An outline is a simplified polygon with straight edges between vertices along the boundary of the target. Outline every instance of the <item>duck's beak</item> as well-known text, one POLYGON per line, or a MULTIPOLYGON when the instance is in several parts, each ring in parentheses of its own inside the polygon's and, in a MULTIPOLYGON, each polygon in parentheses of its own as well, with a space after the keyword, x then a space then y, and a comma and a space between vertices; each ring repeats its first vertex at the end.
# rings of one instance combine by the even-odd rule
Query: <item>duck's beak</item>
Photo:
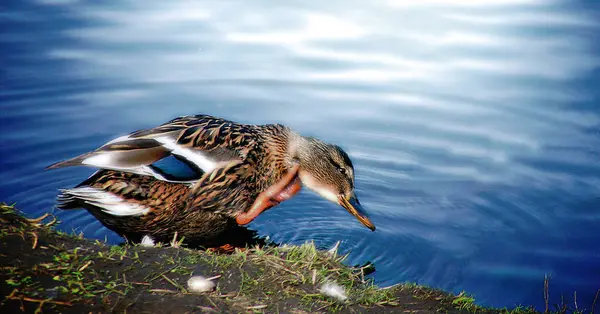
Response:
POLYGON ((366 215, 355 194, 353 193, 348 199, 343 195, 338 196, 338 203, 354 216, 364 225, 370 229, 371 231, 375 231, 376 227, 369 219, 366 215))

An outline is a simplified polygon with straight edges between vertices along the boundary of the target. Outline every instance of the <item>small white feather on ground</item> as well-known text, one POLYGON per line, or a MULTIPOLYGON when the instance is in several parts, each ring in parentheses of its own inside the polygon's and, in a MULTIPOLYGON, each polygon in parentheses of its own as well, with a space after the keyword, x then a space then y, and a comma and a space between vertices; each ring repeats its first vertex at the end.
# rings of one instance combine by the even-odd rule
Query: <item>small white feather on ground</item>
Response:
POLYGON ((200 293, 212 291, 216 286, 216 284, 209 277, 208 279, 202 276, 194 276, 189 279, 187 283, 189 291, 195 293, 200 293))
POLYGON ((338 300, 342 302, 346 301, 348 298, 346 294, 345 289, 341 286, 335 283, 328 282, 328 283, 323 284, 320 289, 320 292, 326 296, 337 299, 338 300))
POLYGON ((145 235, 142 239, 140 245, 146 247, 153 247, 155 246, 155 242, 153 238, 148 235, 145 235))
POLYGON ((330 257, 337 257, 338 253, 338 250, 340 246, 341 242, 342 241, 337 241, 335 245, 326 252, 330 257))

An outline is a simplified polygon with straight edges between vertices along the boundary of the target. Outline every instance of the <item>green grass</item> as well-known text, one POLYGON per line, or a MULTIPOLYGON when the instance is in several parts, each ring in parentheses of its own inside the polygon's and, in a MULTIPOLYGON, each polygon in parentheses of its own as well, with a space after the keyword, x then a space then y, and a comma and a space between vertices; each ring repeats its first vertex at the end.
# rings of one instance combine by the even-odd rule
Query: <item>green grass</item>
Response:
POLYGON ((468 295, 463 291, 452 301, 452 304, 456 306, 456 308, 463 310, 465 310, 471 312, 476 312, 479 307, 475 304, 475 300, 472 296, 468 295))
POLYGON ((341 264, 345 257, 330 256, 323 252, 317 250, 313 243, 307 243, 300 246, 288 246, 272 248, 255 248, 244 252, 240 251, 230 256, 220 256, 213 260, 218 266, 234 266, 241 269, 242 282, 239 296, 257 297, 266 302, 276 302, 280 299, 299 297, 304 304, 313 308, 327 308, 331 310, 340 310, 349 305, 358 304, 367 306, 376 305, 397 305, 393 289, 379 289, 361 275, 360 269, 353 269, 341 264), (318 286, 329 281, 335 282, 340 285, 348 292, 349 302, 345 303, 327 297, 318 292, 318 286), (249 267, 244 267, 244 263, 248 263, 249 267))
POLYGON ((16 213, 16 211, 15 204, 9 205, 4 203, 0 203, 0 214, 4 215, 8 214, 12 214, 16 213))
MULTIPOLYGON (((474 297, 464 292, 456 295, 410 283, 400 284, 390 288, 380 289, 366 275, 372 266, 350 267, 344 264, 346 257, 318 250, 312 241, 299 246, 257 247, 236 251, 231 254, 220 254, 183 248, 181 239, 174 239, 171 244, 150 248, 134 245, 124 245, 110 246, 100 241, 85 241, 82 234, 69 234, 55 231, 52 226, 57 221, 48 216, 43 219, 16 219, 7 227, 0 228, 0 239, 6 238, 21 239, 26 247, 31 248, 31 255, 52 253, 32 267, 4 266, 0 269, 6 279, 5 284, 13 290, 8 299, 27 299, 40 303, 40 308, 49 304, 59 306, 92 300, 110 300, 116 298, 136 298, 141 294, 161 294, 187 296, 186 280, 196 273, 212 276, 219 275, 223 278, 214 292, 204 295, 212 304, 225 303, 240 312, 273 312, 291 300, 295 300, 305 312, 357 310, 367 307, 391 309, 398 307, 403 311, 411 312, 409 305, 428 302, 442 312, 454 309, 474 313, 529 314, 537 312, 530 307, 517 307, 513 309, 491 309, 478 306, 474 297), (333 282, 343 287, 348 297, 346 301, 341 301, 325 296, 318 289, 325 282, 333 282), (48 279, 59 296, 51 298, 47 297, 48 279), (38 238, 46 238, 45 248, 41 249, 38 238)), ((0 223, 18 215, 17 210, 12 206, 0 204, 0 223)), ((561 309, 552 313, 565 313, 561 309)))

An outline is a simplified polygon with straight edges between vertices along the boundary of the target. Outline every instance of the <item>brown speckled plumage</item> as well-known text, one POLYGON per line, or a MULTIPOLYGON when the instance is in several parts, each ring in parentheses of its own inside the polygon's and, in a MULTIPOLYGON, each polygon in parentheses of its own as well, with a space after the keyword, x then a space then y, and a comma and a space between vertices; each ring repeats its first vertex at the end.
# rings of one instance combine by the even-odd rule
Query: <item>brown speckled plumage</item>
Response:
POLYGON ((324 143, 316 139, 302 137, 283 125, 276 124, 262 125, 241 124, 207 115, 197 115, 176 118, 155 128, 137 131, 108 143, 96 150, 50 166, 49 169, 80 165, 91 165, 102 169, 73 189, 64 190, 59 197, 59 207, 66 209, 84 207, 110 229, 135 241, 147 234, 160 241, 169 241, 175 233, 189 241, 203 245, 219 243, 217 239, 237 228, 235 217, 249 210, 259 194, 276 183, 297 163, 316 179, 317 188, 327 187, 334 194, 350 199, 355 196, 353 191, 354 183, 353 167, 346 153, 337 146, 324 143), (152 167, 152 163, 171 155, 184 160, 201 173, 200 179, 194 182, 179 182, 166 179, 152 167), (112 206, 118 204, 130 205, 132 213, 122 213, 123 208, 112 206), (210 164, 202 164, 204 159, 210 160, 210 164))
POLYGON ((245 239, 238 239, 243 242, 253 239, 247 235, 252 233, 241 229, 230 216, 206 209, 215 207, 214 203, 210 205, 211 198, 189 199, 192 189, 187 184, 164 182, 149 176, 145 176, 124 172, 108 170, 100 170, 78 186, 88 186, 108 192, 118 196, 126 202, 138 204, 150 208, 146 215, 121 217, 108 214, 93 205, 86 204, 84 200, 69 195, 68 190, 61 195, 60 200, 62 209, 85 208, 108 228, 130 240, 137 242, 145 235, 149 235, 158 242, 168 243, 177 231, 180 240, 184 236, 187 242, 208 247, 221 245, 233 242, 230 236, 223 238, 224 232, 243 234, 245 239), (202 206, 207 205, 204 209, 197 207, 193 210, 187 209, 188 201, 195 201, 195 206, 202 206))

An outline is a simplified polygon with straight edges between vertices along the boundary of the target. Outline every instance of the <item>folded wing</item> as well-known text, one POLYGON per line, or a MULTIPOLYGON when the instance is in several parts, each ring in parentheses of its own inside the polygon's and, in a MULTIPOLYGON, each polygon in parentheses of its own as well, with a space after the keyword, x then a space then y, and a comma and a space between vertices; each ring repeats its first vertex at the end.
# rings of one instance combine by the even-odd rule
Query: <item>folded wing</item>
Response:
POLYGON ((248 153, 255 145, 254 128, 249 125, 239 124, 226 120, 206 115, 196 115, 176 118, 158 127, 134 132, 126 136, 122 136, 107 143, 95 150, 70 159, 53 164, 46 169, 53 169, 74 166, 89 166, 104 169, 123 171, 143 175, 149 175, 161 180, 179 182, 178 180, 167 176, 153 164, 167 157, 172 156, 187 164, 191 168, 201 173, 208 173, 233 161, 243 161, 248 153))

